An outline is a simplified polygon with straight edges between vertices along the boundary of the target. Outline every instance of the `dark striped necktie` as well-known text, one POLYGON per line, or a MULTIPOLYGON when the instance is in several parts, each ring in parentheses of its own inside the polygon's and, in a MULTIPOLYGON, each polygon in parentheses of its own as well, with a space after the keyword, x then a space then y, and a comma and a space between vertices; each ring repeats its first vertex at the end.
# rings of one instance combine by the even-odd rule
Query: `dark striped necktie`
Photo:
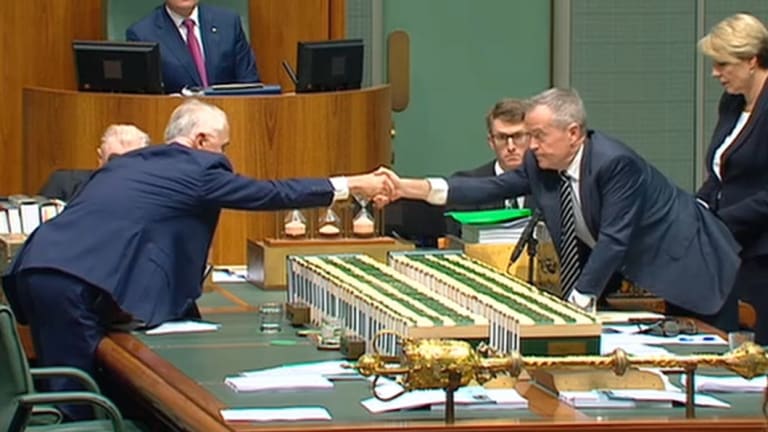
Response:
POLYGON ((575 287, 581 272, 578 248, 575 227, 574 205, 575 201, 574 192, 571 186, 570 178, 567 173, 561 172, 560 200, 561 210, 560 265, 560 271, 561 293, 562 298, 567 299, 571 292, 575 287))

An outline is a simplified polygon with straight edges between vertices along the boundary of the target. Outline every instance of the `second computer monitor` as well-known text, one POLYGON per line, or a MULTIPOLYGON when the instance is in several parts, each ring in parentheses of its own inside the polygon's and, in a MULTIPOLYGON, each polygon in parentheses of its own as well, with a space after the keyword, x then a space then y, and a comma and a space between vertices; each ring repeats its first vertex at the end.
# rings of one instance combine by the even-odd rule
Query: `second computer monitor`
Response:
POLYGON ((310 92, 331 91, 351 89, 360 89, 362 78, 364 45, 362 39, 350 39, 348 40, 336 40, 313 42, 299 42, 297 52, 297 75, 296 92, 310 92))

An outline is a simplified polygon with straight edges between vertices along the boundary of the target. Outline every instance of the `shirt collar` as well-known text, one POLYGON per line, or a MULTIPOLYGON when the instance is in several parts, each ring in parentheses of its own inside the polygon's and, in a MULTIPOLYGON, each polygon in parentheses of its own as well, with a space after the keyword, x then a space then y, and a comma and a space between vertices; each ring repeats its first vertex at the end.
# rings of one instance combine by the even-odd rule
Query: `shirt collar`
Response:
MULTIPOLYGON (((180 15, 172 10, 166 5, 165 8, 167 12, 177 28, 181 28, 183 20, 187 18, 180 15)), ((197 27, 199 28, 200 24, 198 17, 199 16, 198 11, 198 6, 195 7, 189 17, 191 19, 195 22, 197 27)))
POLYGON ((565 171, 565 172, 571 180, 578 182, 580 178, 580 169, 583 152, 584 147, 584 143, 586 143, 586 138, 582 144, 581 144, 569 166, 565 171))
POLYGON ((494 174, 497 176, 504 174, 505 171, 503 170, 498 161, 497 159, 494 164, 494 174))

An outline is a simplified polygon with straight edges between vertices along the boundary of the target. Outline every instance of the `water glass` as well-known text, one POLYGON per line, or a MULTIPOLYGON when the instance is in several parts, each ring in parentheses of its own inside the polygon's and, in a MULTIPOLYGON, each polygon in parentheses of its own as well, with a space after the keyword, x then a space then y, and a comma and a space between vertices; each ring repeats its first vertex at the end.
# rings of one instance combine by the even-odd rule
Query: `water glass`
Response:
POLYGON ((280 332, 283 321, 283 303, 275 302, 262 303, 259 308, 260 330, 263 333, 268 333, 268 334, 280 332))
POLYGON ((740 347, 743 343, 748 342, 754 342, 754 332, 750 331, 736 331, 728 333, 728 342, 730 350, 734 350, 740 347))

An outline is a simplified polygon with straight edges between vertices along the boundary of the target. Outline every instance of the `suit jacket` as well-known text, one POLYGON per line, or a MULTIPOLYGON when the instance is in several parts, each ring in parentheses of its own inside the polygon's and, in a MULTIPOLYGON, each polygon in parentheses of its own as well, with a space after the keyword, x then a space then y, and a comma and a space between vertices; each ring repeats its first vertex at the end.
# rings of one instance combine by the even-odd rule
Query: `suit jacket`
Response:
MULTIPOLYGON (((209 84, 258 82, 259 78, 256 67, 254 54, 244 34, 239 16, 234 12, 214 6, 198 4, 199 26, 209 84)), ((167 93, 176 93, 186 86, 202 87, 202 82, 194 62, 183 38, 163 5, 156 8, 152 13, 129 27, 126 32, 126 39, 130 41, 144 41, 159 42, 160 48, 164 88, 167 93)))
POLYGON ((55 218, 39 227, 26 242, 4 278, 4 288, 12 304, 16 295, 23 295, 23 287, 15 286, 16 274, 28 269, 55 269, 77 277, 107 292, 122 309, 150 325, 181 317, 201 293, 201 281, 211 240, 222 208, 261 210, 327 206, 333 199, 333 187, 327 179, 306 179, 274 181, 259 181, 233 174, 229 160, 222 155, 193 149, 177 144, 149 147, 131 152, 113 160, 96 172, 77 197, 55 218))
POLYGON ((747 122, 740 133, 721 159, 722 180, 712 172, 712 163, 715 152, 725 138, 732 130, 745 106, 744 96, 725 93, 721 98, 719 106, 719 116, 706 157, 708 177, 698 192, 698 196, 708 204, 726 224, 743 247, 742 256, 746 258, 761 255, 768 255, 768 231, 766 223, 768 219, 768 81, 762 90, 747 122))
MULTIPOLYGON (((739 264, 738 245, 722 222, 690 195, 677 187, 662 174, 624 144, 598 132, 589 131, 583 150, 580 185, 581 208, 587 227, 597 241, 584 265, 576 288, 579 292, 600 295, 614 272, 620 273, 640 286, 678 306, 703 314, 714 314, 721 308, 731 290, 739 264)), ((449 179, 448 202, 469 203, 495 200, 504 197, 532 193, 558 249, 561 229, 559 196, 560 178, 557 172, 539 168, 533 153, 529 151, 521 168, 498 177, 478 179, 455 177, 449 179)))
POLYGON ((39 192, 40 195, 50 198, 56 198, 66 202, 70 201, 79 191, 88 180, 94 171, 90 170, 56 170, 50 175, 45 184, 39 192))

